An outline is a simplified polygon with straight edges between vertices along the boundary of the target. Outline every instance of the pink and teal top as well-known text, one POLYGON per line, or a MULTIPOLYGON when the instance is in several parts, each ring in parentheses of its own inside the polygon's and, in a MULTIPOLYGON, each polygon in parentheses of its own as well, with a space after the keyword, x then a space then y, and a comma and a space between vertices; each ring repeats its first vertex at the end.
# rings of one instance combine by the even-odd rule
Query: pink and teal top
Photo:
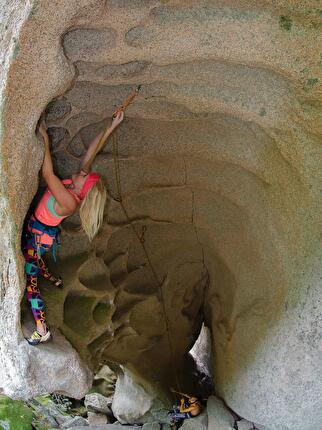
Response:
MULTIPOLYGON (((56 227, 68 216, 62 216, 57 214, 54 207, 56 199, 48 187, 40 200, 35 210, 34 215, 30 217, 31 225, 28 226, 28 230, 35 235, 37 244, 52 245, 54 238, 40 229, 42 224, 51 227, 56 227), (41 222, 38 225, 39 229, 31 226, 37 225, 35 221, 41 222)), ((83 199, 84 199, 89 190, 100 180, 100 176, 93 172, 88 174, 79 195, 73 192, 68 186, 74 182, 70 179, 66 179, 61 181, 69 192, 71 193, 78 203, 83 199)))
MULTIPOLYGON (((54 204, 56 200, 49 188, 47 188, 44 193, 37 206, 35 210, 34 215, 31 216, 31 220, 36 220, 47 226, 55 227, 59 225, 67 216, 62 216, 57 214, 54 208, 54 204)), ((53 243, 53 237, 48 234, 41 231, 34 227, 28 226, 28 230, 32 233, 36 235, 37 241, 38 243, 51 246, 53 243)), ((72 184, 72 179, 66 179, 61 182, 66 186, 72 184)), ((67 188, 70 193, 71 193, 78 203, 80 202, 80 198, 71 190, 67 188)))
MULTIPOLYGON (((62 216, 57 214, 54 208, 54 203, 55 205, 56 199, 48 187, 40 200, 36 208, 35 212, 35 216, 37 220, 48 226, 55 226, 59 225, 66 216, 62 216)), ((65 186, 72 184, 72 179, 61 180, 65 186)), ((70 192, 79 204, 80 201, 79 197, 69 189, 68 190, 70 192)))

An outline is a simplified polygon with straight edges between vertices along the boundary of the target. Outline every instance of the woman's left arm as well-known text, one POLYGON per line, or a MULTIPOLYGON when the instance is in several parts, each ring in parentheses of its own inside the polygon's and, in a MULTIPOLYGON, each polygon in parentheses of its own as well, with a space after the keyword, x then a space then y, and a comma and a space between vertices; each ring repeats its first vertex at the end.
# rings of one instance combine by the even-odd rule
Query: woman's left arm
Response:
POLYGON ((54 174, 52 160, 50 150, 49 139, 46 126, 44 122, 45 121, 42 121, 39 126, 39 132, 42 136, 45 149, 44 160, 43 159, 42 170, 42 175, 44 178, 49 175, 54 174))
POLYGON ((62 183, 60 179, 54 173, 50 150, 49 140, 45 124, 46 123, 42 122, 39 127, 39 131, 43 139, 45 148, 45 152, 44 159, 42 167, 42 175, 46 182, 50 190, 54 196, 57 202, 60 207, 61 211, 60 215, 70 215, 75 211, 77 207, 77 203, 75 199, 62 183))

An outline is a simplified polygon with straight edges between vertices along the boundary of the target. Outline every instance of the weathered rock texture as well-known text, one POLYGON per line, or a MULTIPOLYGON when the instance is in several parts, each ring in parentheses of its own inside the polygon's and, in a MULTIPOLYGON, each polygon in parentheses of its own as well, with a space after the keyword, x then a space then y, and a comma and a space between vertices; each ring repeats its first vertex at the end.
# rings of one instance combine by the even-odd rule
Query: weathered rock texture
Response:
MULTIPOLYGON (((152 422, 156 420, 151 412, 161 410, 163 405, 162 400, 158 395, 158 391, 150 385, 137 376, 124 369, 124 373, 119 376, 116 386, 115 394, 113 400, 112 408, 114 415, 120 423, 124 424, 131 423, 137 423, 152 422)), ((165 413, 166 419, 168 415, 165 413)))
POLYGON ((46 291, 50 324, 59 328, 81 355, 79 395, 83 395, 88 385, 87 365, 94 369, 105 361, 125 365, 162 390, 174 367, 170 356, 160 300, 159 283, 163 288, 177 365, 181 364, 197 337, 203 319, 211 331, 214 350, 213 370, 217 390, 231 408, 248 420, 276 430, 316 429, 322 420, 319 404, 321 389, 318 341, 321 328, 318 186, 320 170, 319 146, 321 138, 321 9, 318 1, 262 0, 174 1, 79 0, 42 2, 4 1, 1 14, 1 174, 1 239, 0 387, 14 397, 27 397, 49 388, 59 390, 60 385, 30 371, 30 366, 41 367, 47 376, 51 364, 34 353, 23 339, 20 324, 20 302, 24 291, 23 263, 19 248, 22 222, 35 190, 43 152, 33 133, 40 114, 46 109, 57 172, 68 177, 93 135, 105 125, 114 110, 136 85, 142 84, 141 94, 130 107, 118 134, 123 201, 129 218, 125 218, 117 197, 113 158, 110 145, 98 159, 95 168, 106 179, 109 195, 104 228, 91 247, 76 229, 77 217, 66 222, 60 268, 66 284, 64 292, 46 291), (134 234, 133 227, 144 243, 146 254, 134 234), (155 277, 149 268, 146 252, 155 270, 155 277))

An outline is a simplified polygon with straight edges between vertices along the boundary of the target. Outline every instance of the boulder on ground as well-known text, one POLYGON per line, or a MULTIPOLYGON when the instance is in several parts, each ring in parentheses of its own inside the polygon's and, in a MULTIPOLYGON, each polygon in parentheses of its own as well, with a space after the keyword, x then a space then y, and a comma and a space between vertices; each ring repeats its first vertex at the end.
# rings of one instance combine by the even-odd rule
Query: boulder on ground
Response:
POLYGON ((129 426, 123 427, 119 424, 108 424, 106 425, 101 425, 95 426, 97 425, 91 426, 93 425, 88 426, 85 428, 80 426, 78 427, 73 427, 72 430, 122 430, 124 427, 124 430, 138 430, 141 428, 137 426, 129 426))
POLYGON ((90 393, 85 396, 85 400, 84 403, 87 409, 90 410, 96 411, 100 413, 106 414, 110 414, 111 412, 111 403, 112 405, 111 399, 106 397, 99 393, 90 393))
POLYGON ((72 418, 64 423, 61 427, 61 429, 73 429, 77 427, 85 427, 85 425, 87 430, 88 426, 88 423, 86 419, 82 417, 78 416, 76 416, 72 418))
POLYGON ((207 403, 208 426, 208 430, 234 430, 234 419, 232 415, 225 406, 223 402, 219 399, 214 396, 210 396, 207 403))
POLYGON ((92 425, 104 425, 109 423, 107 415, 106 415, 102 413, 98 413, 89 411, 87 415, 87 419, 89 424, 92 425))
POLYGON ((241 421, 237 421, 237 426, 238 430, 252 430, 254 429, 254 425, 250 421, 243 419, 239 420, 241 421))
POLYGON ((194 418, 186 419, 183 423, 183 425, 179 428, 182 430, 208 430, 208 420, 207 411, 203 411, 200 415, 194 418))
POLYGON ((159 393, 152 388, 145 380, 137 375, 135 375, 127 369, 123 368, 123 373, 118 378, 112 405, 112 410, 114 415, 121 424, 143 424, 147 422, 152 422, 156 420, 154 413, 156 413, 166 406, 162 401, 162 393, 159 393))
POLYGON ((147 423, 143 425, 142 430, 159 430, 161 429, 161 425, 157 422, 150 422, 152 423, 147 423))

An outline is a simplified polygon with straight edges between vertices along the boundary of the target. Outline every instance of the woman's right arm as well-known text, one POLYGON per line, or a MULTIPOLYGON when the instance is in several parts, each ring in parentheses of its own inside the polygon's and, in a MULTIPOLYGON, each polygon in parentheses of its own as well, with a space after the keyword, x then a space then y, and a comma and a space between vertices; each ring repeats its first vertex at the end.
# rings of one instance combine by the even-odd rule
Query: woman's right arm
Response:
POLYGON ((85 169, 88 174, 91 169, 91 165, 94 161, 93 157, 96 152, 97 148, 100 142, 104 147, 104 145, 107 139, 123 120, 124 116, 124 111, 119 111, 113 119, 110 127, 108 127, 98 135, 94 139, 90 144, 81 162, 80 169, 81 170, 85 169), (100 141, 103 136, 105 137, 101 143, 100 141))
POLYGON ((39 131, 43 138, 45 148, 45 152, 44 159, 42 167, 42 175, 46 182, 55 199, 65 215, 71 214, 76 210, 77 206, 77 202, 71 194, 65 187, 62 183, 60 179, 56 176, 53 170, 53 166, 50 151, 49 140, 45 125, 42 121, 39 128, 39 131))

